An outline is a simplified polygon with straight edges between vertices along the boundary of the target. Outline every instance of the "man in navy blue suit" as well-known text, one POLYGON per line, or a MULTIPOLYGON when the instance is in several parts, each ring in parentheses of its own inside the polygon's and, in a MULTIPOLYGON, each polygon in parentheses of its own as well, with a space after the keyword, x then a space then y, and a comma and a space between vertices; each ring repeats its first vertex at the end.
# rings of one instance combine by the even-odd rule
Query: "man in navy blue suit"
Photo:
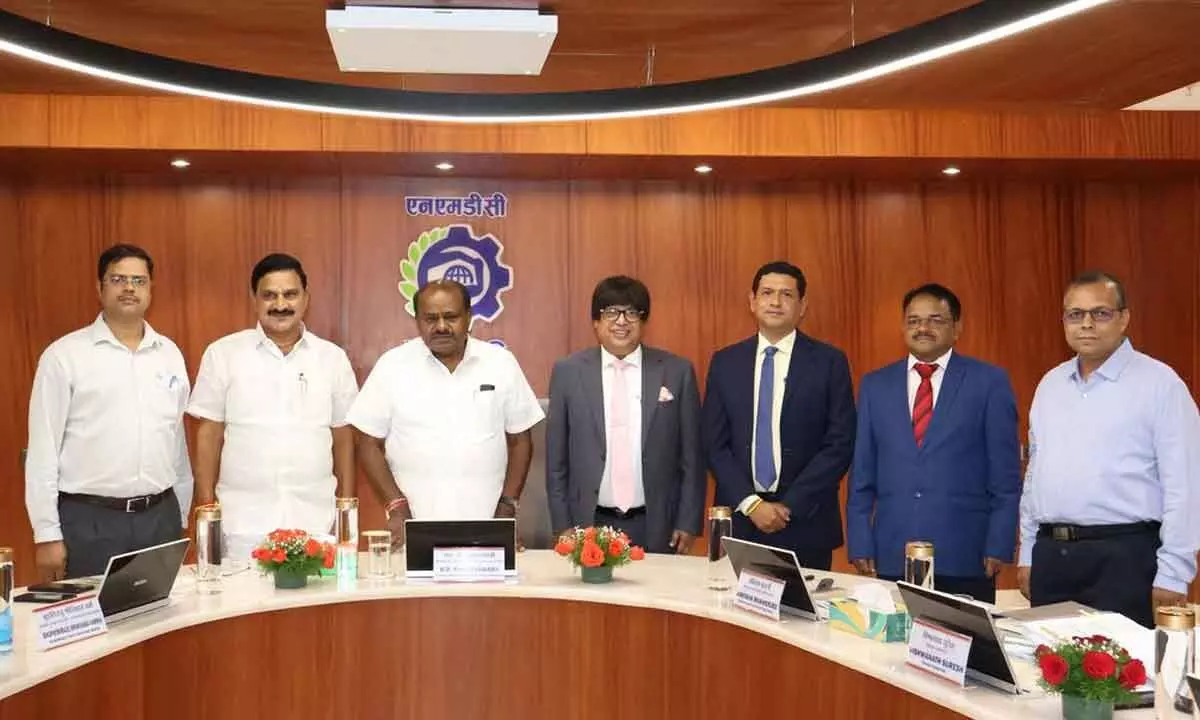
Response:
POLYGON ((843 543, 838 486, 853 456, 855 412, 849 363, 843 352, 796 331, 807 310, 806 280, 800 269, 786 262, 772 262, 757 270, 748 302, 758 324, 758 334, 714 353, 709 370, 702 418, 709 465, 716 479, 716 503, 736 508, 733 531, 736 537, 795 551, 803 568, 830 569, 833 550, 843 543))
POLYGON ((935 549, 935 589, 994 603, 996 573, 1014 558, 1022 483, 1015 398, 1007 375, 1002 369, 952 351, 961 330, 961 302, 948 288, 932 283, 910 291, 903 299, 904 329, 910 357, 865 375, 859 386, 857 437, 847 505, 848 555, 859 573, 894 580, 904 576, 904 545, 911 540, 932 541, 935 549))

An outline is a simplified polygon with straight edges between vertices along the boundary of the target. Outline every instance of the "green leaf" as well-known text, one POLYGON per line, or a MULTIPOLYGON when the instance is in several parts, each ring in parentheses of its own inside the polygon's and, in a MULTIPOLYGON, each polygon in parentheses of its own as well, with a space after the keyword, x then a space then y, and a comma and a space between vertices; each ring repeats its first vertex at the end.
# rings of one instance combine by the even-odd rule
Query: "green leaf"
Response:
POLYGON ((412 282, 416 282, 416 266, 408 260, 403 260, 400 265, 402 277, 406 280, 412 282))
POLYGON ((402 295, 407 298, 411 298, 414 297, 417 291, 417 285, 413 282, 403 282, 399 284, 399 289, 402 295))
POLYGON ((418 247, 419 243, 410 244, 408 252, 408 258, 414 266, 418 264, 424 249, 418 247))

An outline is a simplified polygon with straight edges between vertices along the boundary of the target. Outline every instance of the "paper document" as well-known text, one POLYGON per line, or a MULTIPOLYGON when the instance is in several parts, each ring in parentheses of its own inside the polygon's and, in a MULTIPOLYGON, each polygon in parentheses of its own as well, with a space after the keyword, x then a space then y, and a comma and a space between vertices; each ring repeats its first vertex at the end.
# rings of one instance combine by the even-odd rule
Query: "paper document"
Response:
POLYGON ((1142 688, 1153 688, 1154 647, 1154 630, 1148 629, 1118 613, 1093 613, 1076 616, 1026 622, 1022 633, 1033 646, 1044 644, 1051 646, 1070 641, 1077 636, 1103 635, 1115 641, 1127 650, 1133 658, 1141 660, 1147 671, 1147 682, 1142 688))

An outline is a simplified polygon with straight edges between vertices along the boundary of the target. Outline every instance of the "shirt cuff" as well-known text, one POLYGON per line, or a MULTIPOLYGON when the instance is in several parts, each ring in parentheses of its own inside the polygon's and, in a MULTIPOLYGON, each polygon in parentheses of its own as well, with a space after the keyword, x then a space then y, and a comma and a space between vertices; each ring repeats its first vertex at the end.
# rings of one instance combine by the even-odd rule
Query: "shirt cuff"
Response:
POLYGON ((34 534, 34 540, 35 544, 54 542, 59 542, 63 540, 61 525, 56 525, 51 527, 36 530, 34 534))
POLYGON ((752 503, 758 498, 758 494, 751 494, 742 500, 737 507, 737 510, 744 515, 748 515, 748 510, 752 503))
POLYGON ((1163 571, 1159 570, 1153 582, 1153 587, 1187 595, 1188 591, 1188 583, 1181 582, 1170 576, 1163 571))

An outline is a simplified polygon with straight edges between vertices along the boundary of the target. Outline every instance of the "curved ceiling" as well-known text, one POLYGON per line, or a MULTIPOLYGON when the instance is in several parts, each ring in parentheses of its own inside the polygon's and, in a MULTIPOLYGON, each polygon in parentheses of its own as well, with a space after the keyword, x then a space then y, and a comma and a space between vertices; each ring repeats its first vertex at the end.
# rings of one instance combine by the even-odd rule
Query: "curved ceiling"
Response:
MULTIPOLYGON (((486 93, 561 92, 660 85, 737 74, 794 63, 845 49, 977 3, 967 0, 545 0, 539 8, 559 16, 559 33, 540 77, 346 73, 339 71, 325 28, 325 0, 0 0, 0 8, 43 23, 48 13, 53 27, 103 42, 184 61, 278 77, 404 90, 486 93)), ((374 0, 373 5, 539 7, 536 0, 374 0)))
MULTIPOLYGON (((540 5, 560 15, 560 33, 541 77, 355 74, 339 72, 323 27, 324 0, 209 0, 200 3, 169 0, 0 0, 0 9, 42 22, 49 18, 53 27, 105 42, 191 62, 301 80, 440 93, 540 93, 612 88, 641 88, 734 74, 819 57, 878 39, 980 3, 957 0, 550 0, 540 5)), ((1113 0, 1090 11, 954 57, 855 86, 785 101, 790 104, 854 107, 957 107, 1046 105, 1121 108, 1200 79, 1200 54, 1194 50, 1200 33, 1200 3, 1196 0, 1113 0)), ((93 94, 153 92, 0 56, 0 92, 51 92, 93 94)), ((427 0, 402 4, 479 6, 478 0, 427 0)), ((488 5, 530 6, 529 0, 489 0, 488 5)), ((989 4, 1038 5, 1024 0, 989 0, 989 4)))

